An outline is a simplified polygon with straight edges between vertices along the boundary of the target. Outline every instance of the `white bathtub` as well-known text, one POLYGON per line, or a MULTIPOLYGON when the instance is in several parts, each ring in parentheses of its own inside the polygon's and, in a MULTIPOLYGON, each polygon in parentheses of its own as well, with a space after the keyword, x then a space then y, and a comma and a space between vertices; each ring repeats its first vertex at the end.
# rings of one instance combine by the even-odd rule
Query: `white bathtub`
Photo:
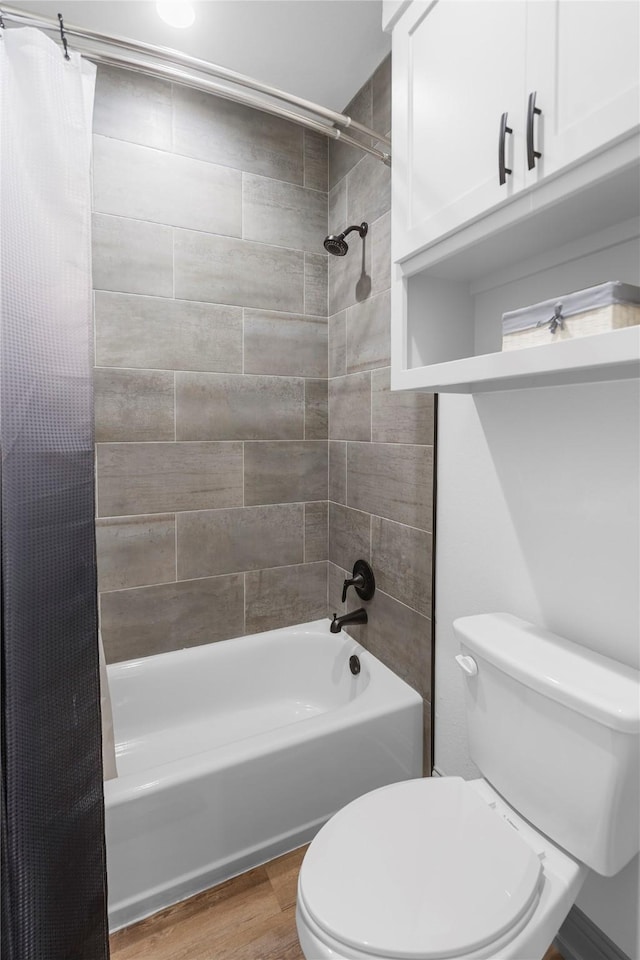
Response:
POLYGON ((346 634, 331 635, 327 619, 306 624, 108 666, 114 716, 119 778, 105 783, 106 828, 110 927, 116 929, 307 842, 337 809, 375 787, 422 774, 422 702, 420 696, 346 634), (361 673, 352 675, 348 658, 355 653, 361 660, 361 673))

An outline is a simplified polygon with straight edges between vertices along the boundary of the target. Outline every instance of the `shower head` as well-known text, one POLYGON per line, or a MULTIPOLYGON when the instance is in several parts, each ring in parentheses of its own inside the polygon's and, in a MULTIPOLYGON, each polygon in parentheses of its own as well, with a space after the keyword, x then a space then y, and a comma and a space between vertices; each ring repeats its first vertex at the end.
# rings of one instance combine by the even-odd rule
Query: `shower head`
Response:
POLYGON ((325 250, 335 256, 345 256, 348 251, 348 245, 344 239, 344 235, 328 235, 324 241, 324 246, 325 250))
POLYGON ((359 225, 353 225, 349 227, 343 232, 337 235, 328 235, 324 241, 324 247, 327 252, 335 256, 345 256, 349 248, 344 238, 353 231, 358 231, 361 238, 365 237, 368 231, 368 225, 365 221, 359 225))

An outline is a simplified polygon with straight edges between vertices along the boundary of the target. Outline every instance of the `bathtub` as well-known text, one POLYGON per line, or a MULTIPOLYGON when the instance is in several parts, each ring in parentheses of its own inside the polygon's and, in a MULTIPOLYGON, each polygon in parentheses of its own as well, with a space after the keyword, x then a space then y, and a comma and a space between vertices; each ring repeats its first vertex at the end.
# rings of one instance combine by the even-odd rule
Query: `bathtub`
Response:
POLYGON ((106 833, 110 928, 114 930, 310 841, 325 821, 347 802, 378 786, 422 775, 422 701, 419 695, 346 634, 331 635, 328 620, 320 621, 116 664, 107 667, 113 706, 119 778, 105 782, 106 833), (360 658, 361 672, 353 676, 348 662, 353 653, 360 658))

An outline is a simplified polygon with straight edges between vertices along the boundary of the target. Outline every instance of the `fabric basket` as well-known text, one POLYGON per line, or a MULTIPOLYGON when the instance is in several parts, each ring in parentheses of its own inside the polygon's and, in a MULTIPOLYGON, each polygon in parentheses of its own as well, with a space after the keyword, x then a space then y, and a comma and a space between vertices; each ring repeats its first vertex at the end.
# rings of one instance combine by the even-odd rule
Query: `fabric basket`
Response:
POLYGON ((506 351, 519 349, 589 336, 640 324, 640 287, 616 281, 610 281, 599 285, 503 314, 502 323, 503 327, 502 350, 506 351))

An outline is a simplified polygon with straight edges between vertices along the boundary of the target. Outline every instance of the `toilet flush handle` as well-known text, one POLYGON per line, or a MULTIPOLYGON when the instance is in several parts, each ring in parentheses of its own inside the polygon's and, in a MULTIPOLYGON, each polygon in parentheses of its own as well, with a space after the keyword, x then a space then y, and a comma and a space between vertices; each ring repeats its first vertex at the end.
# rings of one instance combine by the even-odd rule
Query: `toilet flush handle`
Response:
POLYGON ((465 673, 470 677, 476 676, 478 672, 478 667, 476 661, 470 656, 458 655, 454 658, 464 673, 465 673))

